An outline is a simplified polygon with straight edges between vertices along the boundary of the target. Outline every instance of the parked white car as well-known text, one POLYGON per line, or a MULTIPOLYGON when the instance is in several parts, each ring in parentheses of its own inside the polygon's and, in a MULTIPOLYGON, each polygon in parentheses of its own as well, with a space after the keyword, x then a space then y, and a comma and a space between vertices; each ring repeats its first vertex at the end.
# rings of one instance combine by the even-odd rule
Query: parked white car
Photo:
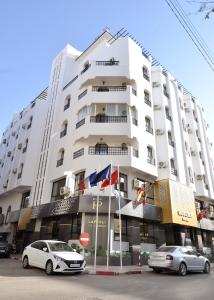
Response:
POLYGON ((202 271, 205 273, 210 273, 210 263, 208 259, 197 252, 191 247, 187 246, 186 247, 182 246, 164 246, 153 252, 152 252, 148 261, 149 267, 153 269, 155 272, 159 273, 165 270, 178 272, 179 275, 184 276, 186 275, 188 271, 194 272, 202 271))
POLYGON ((23 252, 22 257, 23 268, 27 269, 31 266, 40 268, 45 269, 47 274, 50 275, 54 273, 54 272, 65 273, 83 272, 86 267, 86 263, 82 255, 79 254, 66 243, 61 241, 51 240, 40 240, 32 243, 25 248, 23 252))

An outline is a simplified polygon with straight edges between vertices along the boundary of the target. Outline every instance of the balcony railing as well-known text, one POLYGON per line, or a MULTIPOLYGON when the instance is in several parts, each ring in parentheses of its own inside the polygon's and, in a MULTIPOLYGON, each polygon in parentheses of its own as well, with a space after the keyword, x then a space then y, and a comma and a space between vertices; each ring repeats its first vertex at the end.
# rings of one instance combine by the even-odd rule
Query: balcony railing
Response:
POLYGON ((62 165, 63 165, 63 158, 58 160, 57 161, 56 167, 58 167, 62 165))
POLYGON ((169 98, 169 96, 168 92, 164 90, 164 92, 163 92, 166 97, 169 98))
POLYGON ((153 158, 148 157, 147 160, 148 163, 154 165, 155 165, 155 159, 153 158))
POLYGON ((25 153, 27 150, 27 146, 23 148, 22 152, 25 153))
POLYGON ((21 172, 17 174, 19 175, 17 177, 19 180, 22 176, 22 173, 21 172))
POLYGON ((175 168, 171 168, 171 174, 177 176, 178 174, 177 170, 175 168))
POLYGON ((90 122, 93 123, 126 123, 127 121, 127 116, 110 116, 102 115, 99 115, 95 116, 91 116, 90 118, 90 122))
POLYGON ((81 72, 81 75, 87 71, 91 66, 91 64, 87 64, 81 72))
POLYGON ((132 89, 132 94, 136 96, 137 96, 137 92, 133 87, 132 89))
POLYGON ((31 128, 31 124, 32 123, 28 124, 27 129, 30 129, 31 128))
POLYGON ((68 81, 68 85, 67 83, 63 88, 63 90, 64 90, 74 82, 78 77, 78 75, 76 75, 69 83, 68 81))
POLYGON ((153 134, 153 128, 149 127, 146 127, 146 131, 152 134, 153 134))
POLYGON ((166 114, 166 119, 169 119, 167 120, 172 121, 172 119, 170 115, 166 114))
POLYGON ((134 116, 132 119, 132 123, 136 126, 138 126, 138 122, 136 118, 135 120, 134 116))
POLYGON ((208 184, 205 184, 205 189, 209 190, 209 188, 208 184))
POLYGON ((167 142, 169 142, 169 146, 170 144, 173 148, 175 145, 174 141, 170 140, 167 142))
POLYGON ((113 92, 111 91, 115 92, 126 91, 127 89, 127 87, 125 86, 93 86, 92 89, 93 92, 113 92))
POLYGON ((64 105, 64 111, 68 109, 70 107, 70 103, 66 103, 68 104, 64 105))
POLYGON ((79 100, 84 97, 87 93, 87 89, 81 93, 78 97, 78 101, 79 100))
POLYGON ((64 129, 64 130, 60 132, 60 138, 64 137, 67 133, 67 129, 64 129))
POLYGON ((73 153, 73 159, 75 159, 79 157, 84 155, 84 148, 81 148, 81 149, 73 153))
POLYGON ((151 103, 150 99, 145 97, 144 100, 145 103, 151 107, 152 104, 151 103))
POLYGON ((107 147, 109 146, 103 147, 101 147, 89 146, 89 150, 88 154, 91 155, 128 155, 128 147, 121 147, 113 146, 107 147))
POLYGON ((150 82, 150 78, 148 74, 147 73, 143 73, 143 77, 148 81, 150 82))
POLYGON ((96 61, 96 65, 108 66, 119 65, 119 61, 111 60, 109 61, 96 61))
POLYGON ((77 123, 76 124, 76 129, 80 127, 85 124, 85 118, 81 120, 77 123))

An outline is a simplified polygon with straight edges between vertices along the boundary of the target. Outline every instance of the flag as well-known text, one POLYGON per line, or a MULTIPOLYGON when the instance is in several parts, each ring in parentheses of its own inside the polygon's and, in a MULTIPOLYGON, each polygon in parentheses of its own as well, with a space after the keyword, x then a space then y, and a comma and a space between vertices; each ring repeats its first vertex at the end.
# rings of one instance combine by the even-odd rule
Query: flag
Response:
POLYGON ((139 204, 141 204, 142 202, 143 206, 146 204, 146 196, 145 189, 143 188, 139 188, 137 191, 137 195, 136 202, 139 204))
POLYGON ((97 183, 104 180, 105 179, 110 179, 111 173, 111 165, 108 165, 107 167, 98 173, 94 176, 91 182, 91 184, 96 185, 97 185, 97 183))
POLYGON ((101 188, 104 188, 111 184, 112 185, 117 184, 118 182, 118 170, 114 170, 116 171, 112 172, 111 177, 111 179, 105 179, 102 183, 101 188))
POLYGON ((97 173, 96 170, 95 172, 91 174, 87 177, 79 182, 79 190, 82 191, 86 189, 88 189, 92 187, 97 185, 97 184, 93 182, 96 177, 97 173))

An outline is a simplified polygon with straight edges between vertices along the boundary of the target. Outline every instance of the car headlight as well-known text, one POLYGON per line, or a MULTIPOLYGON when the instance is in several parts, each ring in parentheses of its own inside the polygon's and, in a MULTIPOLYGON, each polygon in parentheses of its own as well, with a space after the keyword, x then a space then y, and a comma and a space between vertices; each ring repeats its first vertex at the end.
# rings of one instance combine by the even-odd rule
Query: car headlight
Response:
POLYGON ((59 262, 63 261, 62 262, 66 261, 62 258, 58 256, 54 255, 54 258, 59 262))

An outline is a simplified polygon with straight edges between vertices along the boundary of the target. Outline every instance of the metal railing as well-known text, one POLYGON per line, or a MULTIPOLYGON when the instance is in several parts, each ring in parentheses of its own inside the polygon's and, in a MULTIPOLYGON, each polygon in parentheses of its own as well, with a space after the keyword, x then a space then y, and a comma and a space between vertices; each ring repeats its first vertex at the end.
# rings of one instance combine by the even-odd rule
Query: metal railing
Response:
POLYGON ((79 157, 84 155, 84 148, 82 148, 77 151, 73 153, 73 159, 75 159, 79 157))
POLYGON ((85 124, 85 118, 81 120, 77 123, 76 124, 76 129, 80 127, 85 124))
POLYGON ((60 138, 64 137, 67 133, 67 129, 64 129, 64 130, 60 132, 60 138))
POLYGON ((78 101, 79 100, 84 97, 87 93, 87 89, 81 93, 78 97, 78 101))
POLYGON ((146 131, 152 134, 153 134, 153 128, 149 127, 146 127, 146 131))
POLYGON ((119 61, 111 60, 107 61, 96 61, 96 65, 108 66, 119 65, 119 61))
POLYGON ((166 114, 166 119, 169 119, 167 120, 172 121, 172 119, 170 115, 166 114))
POLYGON ((135 120, 134 116, 132 119, 132 123, 136 126, 138 126, 138 122, 136 118, 135 120))
POLYGON ((148 163, 154 165, 155 165, 155 159, 153 158, 148 157, 147 160, 148 163))
POLYGON ((58 160, 57 161, 56 167, 58 167, 62 165, 63 163, 63 158, 58 160))
POLYGON ((81 72, 81 75, 87 71, 91 66, 91 64, 88 64, 88 66, 87 64, 81 72))
POLYGON ((177 176, 178 174, 177 170, 175 168, 171 168, 171 174, 177 176))
POLYGON ((76 75, 69 83, 68 81, 68 85, 67 83, 63 88, 63 90, 64 90, 74 82, 78 77, 78 75, 76 75))
POLYGON ((169 145, 171 145, 173 148, 175 145, 174 141, 170 140, 168 141, 169 145))
POLYGON ((137 96, 137 92, 133 87, 132 89, 132 94, 136 96, 137 96))
POLYGON ((148 81, 150 82, 150 78, 148 74, 147 73, 143 73, 143 77, 148 81))
POLYGON ((127 89, 127 87, 125 86, 93 86, 92 89, 93 92, 110 92, 114 91, 115 92, 126 91, 127 89))
POLYGON ((126 123, 127 121, 127 116, 110 116, 102 115, 99 115, 95 116, 91 116, 90 118, 90 122, 93 123, 126 123))
POLYGON ((70 103, 66 103, 68 104, 64 105, 64 111, 70 107, 70 103))
POLYGON ((88 154, 91 155, 128 155, 128 147, 121 147, 113 146, 107 147, 109 146, 103 147, 89 146, 89 150, 88 154))
POLYGON ((139 156, 139 151, 138 150, 133 148, 133 156, 138 158, 139 156))
POLYGON ((152 104, 151 103, 150 99, 146 97, 144 97, 144 102, 151 107, 152 104))

